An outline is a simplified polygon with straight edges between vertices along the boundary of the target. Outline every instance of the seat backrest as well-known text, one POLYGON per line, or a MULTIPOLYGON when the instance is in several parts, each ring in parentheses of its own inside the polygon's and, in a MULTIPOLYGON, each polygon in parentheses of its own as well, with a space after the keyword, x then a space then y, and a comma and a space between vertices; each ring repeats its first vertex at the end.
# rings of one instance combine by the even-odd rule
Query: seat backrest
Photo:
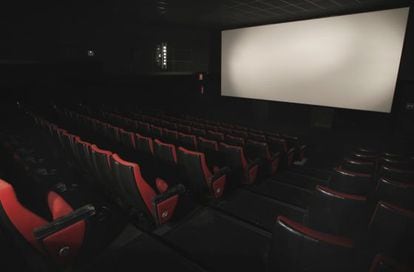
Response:
POLYGON ((219 141, 224 141, 224 135, 223 133, 214 131, 208 130, 206 136, 208 138, 212 140, 219 141))
POLYGON ((198 142, 197 144, 197 139, 195 135, 186 134, 182 133, 179 133, 178 136, 179 140, 179 144, 187 149, 193 150, 197 150, 198 142))
POLYGON ((227 134, 225 137, 225 142, 231 145, 242 146, 244 146, 245 142, 245 140, 243 138, 229 135, 227 134))
POLYGON ((162 138, 163 136, 163 132, 162 128, 154 125, 151 125, 150 128, 150 133, 153 138, 163 139, 162 138))
POLYGON ((146 136, 150 135, 151 131, 150 124, 146 122, 138 121, 136 123, 137 131, 141 133, 146 136))
POLYGON ((154 216, 153 211, 153 206, 152 202, 156 194, 154 190, 144 179, 141 174, 141 171, 139 165, 135 163, 126 161, 121 158, 116 154, 112 154, 111 159, 112 167, 115 179, 116 179, 119 185, 120 190, 125 201, 134 209, 138 211, 143 212, 150 217, 154 216))
POLYGON ((205 126, 206 130, 216 131, 217 130, 217 126, 210 124, 206 124, 205 126))
POLYGON ((180 124, 178 124, 177 127, 180 132, 187 133, 191 133, 191 127, 186 125, 180 124))
POLYGON ((414 163, 408 158, 390 158, 384 157, 386 158, 381 158, 379 162, 381 165, 386 166, 391 168, 395 168, 399 169, 406 170, 414 169, 414 163))
POLYGON ((409 183, 414 183, 414 171, 412 170, 408 170, 402 169, 386 166, 381 166, 378 172, 378 177, 388 178, 393 180, 398 181, 409 183))
POLYGON ((65 132, 65 133, 62 134, 63 145, 64 149, 69 156, 76 157, 76 147, 75 143, 79 136, 65 132))
POLYGON ((220 143, 219 148, 219 150, 225 154, 226 162, 227 165, 234 171, 240 170, 244 171, 247 167, 247 161, 244 155, 243 147, 239 146, 229 145, 224 143, 220 143))
POLYGON ((98 184, 101 188, 110 192, 111 189, 116 190, 114 178, 112 172, 111 164, 111 160, 112 152, 107 150, 100 149, 95 145, 91 145, 91 157, 93 165, 93 172, 98 184))
POLYGON ((380 178, 377 183, 375 191, 374 196, 377 200, 388 202, 392 204, 395 204, 404 208, 414 210, 414 184, 410 183, 404 183, 396 181, 386 178, 380 178))
POLYGON ((187 180, 189 186, 193 193, 198 194, 202 194, 206 192, 210 186, 209 182, 212 175, 207 165, 204 153, 191 151, 186 149, 182 147, 178 147, 178 163, 183 173, 187 180))
POLYGON ((310 271, 327 272, 338 271, 342 272, 349 271, 356 271, 352 269, 353 259, 353 244, 352 240, 343 237, 320 232, 300 224, 283 216, 279 216, 275 225, 273 235, 271 249, 269 256, 269 271, 300 272, 310 271))
POLYGON ((271 158, 271 153, 268 144, 264 142, 260 142, 252 140, 247 140, 245 148, 246 148, 246 152, 253 158, 260 158, 268 160, 271 158))
POLYGON ((358 173, 350 171, 345 170, 338 166, 334 171, 331 179, 329 183, 329 187, 337 191, 352 194, 359 194, 363 195, 368 193, 374 188, 374 184, 372 175, 363 173, 358 173))
POLYGON ((375 173, 375 169, 376 165, 375 162, 358 161, 358 160, 351 159, 345 158, 341 165, 342 169, 358 173, 373 174, 375 173))
POLYGON ((403 158, 406 158, 408 154, 404 151, 388 150, 389 151, 385 151, 381 154, 380 155, 382 158, 393 159, 399 160, 403 158))
POLYGON ((136 150, 143 153, 143 154, 152 155, 154 152, 153 141, 150 137, 146 137, 138 133, 135 133, 135 138, 136 150))
POLYGON ((364 146, 360 146, 360 147, 355 148, 354 152, 366 155, 374 156, 378 156, 379 152, 375 148, 371 147, 364 146))
POLYGON ((219 126, 217 129, 217 131, 222 133, 225 134, 230 134, 232 132, 231 128, 223 127, 224 126, 219 126))
POLYGON ((127 128, 131 130, 134 130, 136 128, 135 124, 135 120, 125 117, 123 118, 124 122, 123 120, 123 125, 127 128))
POLYGON ((178 139, 178 133, 177 131, 164 128, 163 133, 163 140, 164 138, 166 142, 171 143, 176 143, 178 139))
POLYGON ((378 159, 378 157, 377 155, 365 154, 366 153, 353 152, 351 155, 351 159, 354 159, 358 161, 369 162, 376 163, 378 159))
POLYGON ((257 141, 265 142, 266 140, 266 136, 264 134, 260 134, 252 132, 249 132, 248 137, 250 139, 257 141))
POLYGON ((176 148, 174 144, 168 144, 161 141, 155 138, 154 143, 154 156, 158 159, 165 162, 173 164, 177 164, 177 159, 176 148))
POLYGON ((359 195, 354 195, 338 192, 323 186, 317 185, 308 209, 308 218, 309 226, 315 229, 328 233, 350 237, 352 237, 360 233, 367 224, 368 210, 367 198, 359 195))
POLYGON ((111 125, 109 125, 106 127, 107 131, 107 137, 112 140, 118 142, 120 142, 120 138, 119 136, 120 132, 118 127, 111 125))
POLYGON ((375 210, 371 218, 368 229, 369 242, 372 247, 374 252, 380 252, 392 257, 396 257, 400 260, 409 261, 411 262, 414 258, 414 252, 412 249, 414 242, 414 235, 413 231, 414 227, 414 211, 406 209, 400 207, 386 202, 380 201, 377 205, 375 210))
POLYGON ((106 128, 107 124, 99 120, 95 120, 95 132, 99 135, 104 135, 106 138, 106 132, 107 134, 106 128))
POLYGON ((203 152, 210 151, 218 151, 218 145, 217 141, 211 140, 201 137, 199 137, 198 140, 198 147, 199 151, 203 152))
POLYGON ((64 140, 65 134, 69 133, 67 131, 61 128, 57 128, 56 131, 57 138, 60 145, 64 150, 66 147, 65 142, 65 138, 64 140))
POLYGON ((135 141, 134 133, 132 132, 126 131, 122 129, 121 131, 120 129, 120 140, 123 145, 128 148, 134 149, 136 148, 135 141))
POLYGON ((206 133, 205 129, 199 128, 193 126, 191 129, 192 134, 196 135, 197 136, 205 136, 206 134, 206 133))
POLYGON ((248 133, 245 131, 237 129, 232 129, 232 133, 231 131, 232 136, 234 136, 242 138, 246 138, 248 137, 248 133))
POLYGON ((172 123, 166 120, 161 120, 160 125, 165 128, 168 129, 172 129, 172 123))
POLYGON ((278 137, 272 136, 268 136, 267 139, 267 141, 272 149, 277 151, 284 152, 288 152, 288 145, 286 140, 278 137))
POLYGON ((91 153, 91 148, 92 144, 89 143, 78 138, 79 139, 76 139, 77 152, 79 160, 79 162, 84 170, 89 170, 93 168, 93 165, 91 153))

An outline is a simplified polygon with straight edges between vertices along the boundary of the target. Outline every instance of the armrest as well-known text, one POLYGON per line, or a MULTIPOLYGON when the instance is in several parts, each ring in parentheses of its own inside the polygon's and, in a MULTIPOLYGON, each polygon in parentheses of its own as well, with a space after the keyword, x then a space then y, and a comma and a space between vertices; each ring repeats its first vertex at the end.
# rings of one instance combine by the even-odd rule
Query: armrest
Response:
POLYGON ((278 151, 277 153, 273 154, 271 158, 270 175, 272 175, 276 174, 277 171, 279 167, 280 158, 280 154, 278 151))
POLYGON ((33 232, 34 235, 37 240, 40 241, 53 234, 59 231, 80 221, 88 219, 96 214, 96 208, 92 205, 87 205, 80 208, 65 216, 59 218, 51 222, 44 226, 34 229, 33 232))
POLYGON ((280 152, 274 152, 276 153, 272 154, 270 159, 273 161, 274 160, 278 158, 280 158, 280 152))
POLYGON ((59 263, 65 263, 69 262, 76 257, 83 243, 85 231, 86 231, 85 220, 87 220, 96 214, 95 206, 91 205, 86 205, 65 216, 61 217, 46 225, 33 230, 34 236, 48 254, 59 263))
POLYGON ((158 203, 163 201, 175 195, 179 195, 183 194, 186 190, 185 186, 181 184, 179 184, 170 188, 165 192, 161 194, 156 195, 153 199, 153 200, 154 203, 158 203))
POLYGON ((257 166, 261 164, 262 162, 263 161, 259 158, 256 158, 256 159, 249 161, 247 165, 247 169, 249 169, 255 166, 257 166))
POLYGON ((152 201, 154 209, 154 216, 158 225, 160 225, 170 220, 173 215, 178 202, 179 195, 183 194, 185 192, 185 188, 183 185, 179 184, 167 190, 165 193, 155 196, 152 201))
POLYGON ((212 193, 215 198, 220 198, 223 194, 227 179, 227 174, 231 173, 230 172, 230 168, 228 167, 222 167, 220 170, 215 173, 214 174, 210 179, 211 188, 210 189, 212 193))
POLYGON ((257 158, 256 159, 248 163, 245 174, 246 183, 249 184, 251 184, 255 182, 257 175, 260 163, 261 163, 261 159, 257 158))
POLYGON ((231 171, 229 167, 225 166, 225 167, 220 168, 218 172, 217 170, 216 174, 215 172, 211 179, 214 180, 220 177, 220 176, 229 174, 231 171))

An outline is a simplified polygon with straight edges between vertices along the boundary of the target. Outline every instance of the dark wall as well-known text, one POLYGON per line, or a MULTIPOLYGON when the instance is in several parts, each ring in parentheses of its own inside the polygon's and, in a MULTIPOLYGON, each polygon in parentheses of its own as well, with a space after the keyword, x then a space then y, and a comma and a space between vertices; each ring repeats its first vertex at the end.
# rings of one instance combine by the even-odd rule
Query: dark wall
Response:
POLYGON ((134 10, 123 7, 121 3, 88 5, 84 8, 69 3, 56 9, 39 3, 20 12, 18 5, 13 16, 3 17, 9 27, 0 46, 0 57, 4 59, 37 60, 33 63, 4 63, 0 65, 1 96, 11 99, 24 97, 28 100, 71 99, 75 101, 83 100, 135 105, 157 105, 173 110, 191 110, 200 115, 223 117, 231 121, 246 123, 256 126, 277 128, 299 134, 321 135, 334 133, 338 135, 351 131, 392 135, 402 132, 407 135, 412 135, 412 112, 405 109, 406 102, 413 101, 414 60, 414 19, 411 11, 392 114, 386 114, 340 109, 333 109, 288 103, 221 97, 220 92, 221 35, 219 31, 165 24, 148 24, 139 20, 139 16, 134 10), (158 70, 154 64, 154 55, 155 45, 160 42, 167 42, 172 56, 170 70, 163 74, 157 74, 158 70), (205 72, 205 81, 197 82, 196 73, 200 71, 205 72), (91 58, 87 56, 87 49, 95 50, 96 56, 91 58), (201 83, 205 86, 204 94, 199 93, 201 83), (41 9, 40 13, 33 11, 41 9))
MULTIPOLYGON (((10 100, 23 97, 28 100, 69 99, 76 100, 89 99, 112 101, 124 99, 125 102, 137 101, 141 95, 144 101, 156 97, 160 98, 176 96, 175 102, 187 97, 187 93, 194 89, 193 81, 195 73, 209 70, 210 30, 162 22, 162 18, 158 18, 151 23, 142 20, 144 10, 140 9, 140 1, 99 2, 95 1, 82 2, 70 1, 63 3, 30 3, 23 9, 17 4, 12 3, 4 16, 0 16, 0 20, 5 30, 0 48, 0 79, 1 97, 10 100), (168 42, 169 69, 161 74, 155 63, 155 45, 161 42, 168 42), (87 57, 87 50, 95 51, 95 57, 87 57), (168 86, 174 90, 167 92, 168 86)), ((144 14, 147 17, 159 14, 144 14)))
POLYGON ((0 22, 2 26, 2 43, 0 43, 0 59, 46 61, 51 62, 59 60, 82 60, 87 56, 87 52, 90 48, 96 52, 96 59, 102 63, 103 71, 109 74, 138 74, 156 72, 153 65, 155 45, 160 42, 168 42, 172 64, 169 71, 208 71, 208 49, 210 42, 208 31, 200 28, 195 28, 190 25, 185 26, 163 22, 163 17, 155 13, 155 2, 153 9, 148 7, 143 8, 141 1, 79 1, 74 1, 50 3, 40 1, 27 3, 23 7, 18 3, 10 2, 0 17, 0 22), (149 16, 154 17, 154 21, 150 22, 142 19, 149 16))

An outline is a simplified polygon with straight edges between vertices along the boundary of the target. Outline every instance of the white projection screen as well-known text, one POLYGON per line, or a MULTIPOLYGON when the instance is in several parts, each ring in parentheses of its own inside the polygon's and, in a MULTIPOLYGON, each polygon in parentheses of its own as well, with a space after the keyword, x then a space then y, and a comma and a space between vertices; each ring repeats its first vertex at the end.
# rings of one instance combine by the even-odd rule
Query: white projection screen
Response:
POLYGON ((395 9, 299 21, 222 31, 221 90, 223 96, 239 97, 288 102, 380 112, 390 112, 396 84, 408 16, 409 8, 395 9))

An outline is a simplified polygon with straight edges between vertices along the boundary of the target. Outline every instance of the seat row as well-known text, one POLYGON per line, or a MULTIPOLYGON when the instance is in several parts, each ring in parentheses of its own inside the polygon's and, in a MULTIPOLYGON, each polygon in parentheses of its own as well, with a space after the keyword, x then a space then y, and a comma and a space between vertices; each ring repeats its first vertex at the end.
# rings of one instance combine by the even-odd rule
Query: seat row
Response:
POLYGON ((329 188, 347 194, 368 197, 389 202, 408 209, 414 209, 414 184, 409 182, 403 182, 399 181, 392 176, 386 175, 375 178, 374 176, 364 173, 352 172, 342 169, 337 168, 333 172, 332 178, 328 184, 329 188))
MULTIPOLYGON (((169 134, 169 130, 164 130, 160 128, 159 133, 152 133, 151 130, 144 137, 142 131, 137 133, 125 130, 108 123, 103 122, 96 119, 74 113, 67 112, 63 114, 70 119, 77 120, 77 124, 85 124, 84 127, 91 128, 115 142, 120 142, 126 146, 156 157, 162 160, 172 163, 177 163, 178 154, 189 151, 201 153, 204 153, 203 164, 212 170, 217 166, 227 166, 231 168, 236 177, 232 180, 238 183, 245 183, 250 184, 255 182, 259 169, 259 165, 261 166, 260 170, 266 175, 274 175, 278 168, 280 159, 279 152, 273 152, 267 143, 250 141, 244 146, 233 145, 226 142, 219 142, 199 136, 189 134, 177 133, 169 134)), ((204 171, 204 176, 209 176, 208 172, 204 171)))
POLYGON ((183 190, 181 186, 169 183, 160 177, 148 175, 145 178, 139 164, 125 160, 119 155, 111 151, 102 149, 92 143, 82 140, 78 135, 72 134, 56 125, 38 117, 34 116, 40 126, 47 129, 69 157, 78 164, 80 168, 91 174, 93 180, 97 182, 98 187, 112 197, 123 207, 135 215, 140 219, 142 224, 151 226, 155 224, 159 225, 164 223, 171 219, 173 215, 179 199, 180 194, 183 190))
POLYGON ((342 163, 342 167, 349 170, 361 173, 376 175, 377 177, 380 175, 393 175, 394 178, 407 182, 412 181, 414 177, 414 155, 403 151, 404 152, 381 152, 373 150, 369 150, 362 148, 357 148, 347 156, 342 163))
MULTIPOLYGON (((320 186, 316 186, 315 194, 321 196, 314 198, 320 200, 312 203, 308 215, 312 220, 308 222, 311 226, 324 231, 343 235, 346 234, 355 233, 356 229, 361 230, 367 222, 369 211, 368 198, 365 194, 372 191, 366 191, 364 196, 353 193, 348 193, 340 190, 341 184, 344 184, 349 187, 350 183, 357 184, 361 187, 363 187, 364 182, 374 184, 374 180, 370 176, 339 169, 336 170, 337 175, 330 184, 334 184, 335 191, 331 188, 320 186), (332 210, 338 211, 332 214, 332 210)), ((412 194, 408 193, 407 191, 399 190, 399 194, 395 194, 396 188, 390 189, 390 182, 382 178, 378 183, 372 199, 374 207, 378 200, 392 201, 392 203, 403 204, 403 207, 410 207, 411 199, 412 194)), ((156 140, 156 145, 162 142, 156 140)), ((174 156, 170 156, 172 159, 174 156)))
MULTIPOLYGON (((197 150, 199 142, 213 141, 217 143, 222 143, 243 148, 244 155, 252 161, 256 158, 260 158, 266 162, 267 174, 274 175, 277 169, 276 168, 279 164, 280 159, 284 165, 289 166, 293 163, 295 148, 291 147, 289 148, 285 140, 275 136, 266 138, 263 134, 263 138, 242 137, 231 134, 231 131, 226 132, 219 132, 191 126, 183 126, 188 129, 180 130, 179 125, 172 126, 174 123, 159 120, 154 123, 147 123, 143 121, 135 121, 137 126, 131 126, 131 119, 122 116, 117 114, 105 114, 107 120, 113 124, 119 124, 126 128, 134 130, 142 134, 168 142, 173 144, 180 145, 191 150, 197 150), (170 124, 169 126, 165 122, 170 124)), ((148 118, 142 118, 148 121, 148 118)), ((211 147, 212 143, 207 146, 211 147)))
MULTIPOLYGON (((106 120, 112 123, 135 130, 145 135, 151 135, 152 137, 161 138, 163 137, 172 139, 177 138, 176 133, 192 134, 197 137, 201 137, 220 142, 225 142, 232 145, 243 146, 249 142, 252 143, 258 142, 267 144, 272 152, 280 152, 282 158, 287 166, 291 165, 294 159, 300 160, 304 158, 305 145, 299 146, 295 143, 290 143, 284 138, 275 133, 270 133, 241 132, 233 129, 221 127, 210 127, 201 123, 187 121, 183 124, 174 117, 174 121, 167 121, 159 118, 151 117, 144 115, 134 114, 134 119, 125 117, 119 114, 109 113, 102 114, 106 120)), ((172 117, 163 117, 169 119, 172 117)))
MULTIPOLYGON (((349 268, 355 255, 355 245, 353 241, 349 239, 335 235, 325 233, 303 225, 284 217, 278 217, 273 234, 272 252, 269 256, 269 265, 276 270, 289 271, 306 271, 306 269, 313 271, 352 271, 349 268), (321 260, 317 262, 314 260, 321 260)), ((375 241, 375 252, 384 252, 395 256, 395 252, 401 253, 401 243, 404 242, 404 245, 409 245, 409 241, 412 241, 412 232, 410 223, 401 224, 401 221, 406 222, 411 222, 412 218, 411 212, 389 204, 381 202, 378 205, 372 220, 369 222, 370 233, 374 233, 374 237, 371 241, 375 241), (390 226, 394 228, 398 226, 405 226, 403 231, 392 231, 392 236, 388 233, 390 226), (379 237, 384 239, 375 239, 379 237)), ((322 192, 326 195, 341 199, 344 198, 356 198, 332 191, 327 188, 319 187, 318 191, 322 192)), ((70 140, 68 140, 68 148, 74 150, 78 149, 71 147, 70 140)), ((43 122, 43 126, 51 130, 50 125, 48 125, 43 122)), ((118 185, 110 185, 112 191, 118 185)), ((110 164, 114 158, 109 158, 110 164)), ((127 172, 137 172, 131 169, 127 172)), ((136 190, 137 186, 129 188, 136 190)), ((354 199, 361 202, 364 199, 354 199)), ((406 246, 403 249, 411 248, 406 246)), ((73 156, 77 156, 75 151, 73 156)), ((107 162, 109 157, 105 157, 107 162)))
POLYGON ((174 128, 174 123, 180 123, 188 126, 192 126, 206 131, 210 130, 211 131, 220 132, 224 134, 228 134, 246 139, 250 138, 257 141, 266 141, 266 139, 275 140, 289 148, 295 148, 298 156, 302 160, 306 146, 300 143, 299 137, 279 133, 271 131, 266 131, 239 125, 205 119, 189 115, 185 115, 183 118, 175 117, 161 113, 154 116, 147 114, 134 114, 135 118, 146 121, 160 123, 174 128))

